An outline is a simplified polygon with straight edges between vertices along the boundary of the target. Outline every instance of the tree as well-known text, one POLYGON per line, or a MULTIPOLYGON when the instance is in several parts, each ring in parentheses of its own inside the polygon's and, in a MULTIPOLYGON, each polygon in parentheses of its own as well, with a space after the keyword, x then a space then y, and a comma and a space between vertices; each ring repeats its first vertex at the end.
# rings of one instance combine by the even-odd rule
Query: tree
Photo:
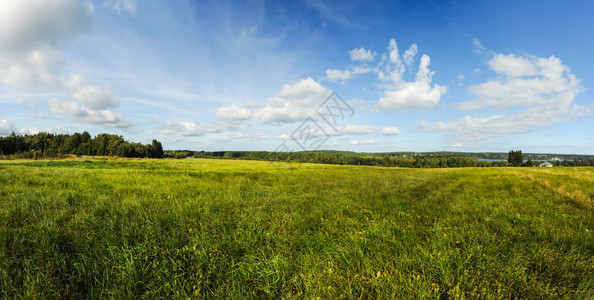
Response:
POLYGON ((526 166, 531 167, 533 167, 535 165, 533 161, 530 159, 528 159, 526 163, 526 166))
POLYGON ((153 139, 151 144, 153 148, 155 158, 163 158, 164 155, 163 152, 162 144, 156 140, 154 139, 153 139))
POLYGON ((100 134, 93 138, 86 131, 81 134, 76 132, 72 135, 64 134, 53 134, 45 132, 41 132, 33 135, 17 135, 13 132, 10 136, 4 137, 0 137, 0 155, 15 155, 25 158, 52 157, 64 154, 87 155, 101 155, 127 157, 145 157, 160 158, 164 157, 163 149, 161 143, 156 140, 152 140, 152 144, 144 145, 137 143, 132 143, 127 141, 121 136, 104 133, 100 134))
POLYGON ((512 166, 521 166, 523 162, 523 157, 521 149, 516 151, 512 150, 508 152, 508 163, 512 166))

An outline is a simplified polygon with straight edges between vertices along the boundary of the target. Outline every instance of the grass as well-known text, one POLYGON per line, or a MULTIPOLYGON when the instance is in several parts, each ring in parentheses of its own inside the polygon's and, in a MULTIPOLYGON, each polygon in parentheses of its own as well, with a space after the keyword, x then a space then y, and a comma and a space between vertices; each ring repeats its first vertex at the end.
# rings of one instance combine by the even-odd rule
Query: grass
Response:
POLYGON ((324 298, 328 299, 353 298, 590 298, 594 297, 594 168, 511 168, 415 169, 322 165, 292 165, 253 161, 193 159, 177 160, 75 160, 53 161, 0 161, 0 297, 63 298, 324 298))

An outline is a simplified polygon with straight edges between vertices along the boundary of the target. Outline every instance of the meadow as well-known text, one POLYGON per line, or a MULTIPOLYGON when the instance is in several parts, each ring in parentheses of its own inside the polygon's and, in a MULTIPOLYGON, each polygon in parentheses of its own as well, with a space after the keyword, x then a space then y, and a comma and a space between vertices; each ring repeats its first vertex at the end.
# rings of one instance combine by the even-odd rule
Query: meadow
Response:
POLYGON ((256 161, 203 159, 70 159, 66 160, 0 160, 0 298, 57 298, 280 298, 295 299, 319 297, 325 299, 358 298, 590 298, 594 298, 594 168, 472 168, 418 169, 310 164, 287 164, 256 161))

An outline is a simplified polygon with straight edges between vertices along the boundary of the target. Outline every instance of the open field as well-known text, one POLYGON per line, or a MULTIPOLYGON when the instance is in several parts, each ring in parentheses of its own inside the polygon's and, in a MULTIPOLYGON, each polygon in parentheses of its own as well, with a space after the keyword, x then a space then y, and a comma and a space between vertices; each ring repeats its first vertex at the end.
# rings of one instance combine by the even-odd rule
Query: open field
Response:
POLYGON ((52 161, 0 161, 0 298, 19 296, 53 298, 61 297, 126 298, 142 296, 149 298, 217 297, 312 298, 369 298, 436 297, 539 298, 559 296, 570 298, 594 298, 594 168, 512 168, 408 169, 304 164, 297 166, 255 161, 194 159, 176 160, 79 160, 52 161))

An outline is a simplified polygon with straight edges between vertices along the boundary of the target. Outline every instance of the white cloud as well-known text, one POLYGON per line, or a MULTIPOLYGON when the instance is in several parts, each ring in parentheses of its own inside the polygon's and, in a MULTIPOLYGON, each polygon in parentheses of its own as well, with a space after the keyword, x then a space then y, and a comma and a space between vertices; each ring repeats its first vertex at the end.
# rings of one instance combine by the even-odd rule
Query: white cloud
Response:
POLYGON ((373 71, 373 69, 365 65, 360 66, 352 66, 346 70, 330 69, 326 70, 326 78, 332 82, 345 81, 354 77, 357 75, 362 74, 368 73, 373 71))
MULTIPOLYGON (((160 134, 166 135, 168 140, 176 142, 179 141, 183 141, 191 137, 197 137, 214 134, 219 134, 224 132, 236 130, 236 126, 232 124, 218 123, 204 123, 188 121, 167 121, 159 131, 160 134)), ((227 136, 222 136, 216 135, 212 138, 219 141, 227 141, 235 139, 250 139, 252 140, 264 138, 260 135, 246 135, 240 132, 233 135, 227 136)))
MULTIPOLYGON (((216 113, 217 117, 220 121, 224 121, 227 125, 234 124, 248 120, 256 119, 266 123, 270 122, 287 123, 304 120, 311 115, 320 104, 324 101, 331 91, 311 78, 302 79, 295 83, 284 85, 282 89, 278 92, 276 96, 270 98, 264 103, 260 105, 254 104, 249 106, 242 107, 235 105, 226 106, 218 108, 216 113)), ((354 125, 350 124, 337 130, 330 128, 324 128, 324 131, 328 132, 332 135, 344 134, 351 135, 365 135, 374 133, 388 135, 402 134, 396 127, 386 127, 366 125, 354 125)), ((277 135, 277 139, 286 139, 290 138, 287 134, 277 135)), ((179 130, 193 132, 193 128, 184 128, 180 127, 179 130)))
POLYGON ((110 128, 124 128, 132 125, 122 114, 106 110, 96 110, 83 106, 81 106, 77 103, 73 101, 72 102, 55 99, 49 99, 48 103, 51 113, 56 114, 61 114, 66 116, 73 120, 75 120, 87 123, 99 125, 110 128))
POLYGON ((369 61, 373 61, 374 59, 374 54, 370 51, 372 50, 366 50, 362 47, 360 48, 356 48, 349 51, 349 54, 352 61, 363 61, 361 62, 369 61))
POLYGON ((396 127, 388 127, 368 125, 348 125, 343 128, 338 130, 338 134, 361 135, 366 135, 379 132, 383 135, 399 135, 403 133, 396 127))
POLYGON ((389 59, 389 63, 386 64, 386 68, 385 73, 380 73, 380 79, 387 79, 391 80, 396 83, 401 83, 403 74, 405 71, 405 66, 402 61, 400 57, 398 47, 395 39, 390 39, 388 47, 389 59), (383 75, 385 74, 389 75, 386 77, 383 75))
POLYGON ((277 97, 289 101, 294 104, 300 106, 309 106, 319 104, 323 99, 320 99, 330 91, 327 88, 321 85, 314 80, 310 77, 302 79, 296 83, 291 85, 290 84, 284 85, 280 92, 278 93, 277 97))
POLYGON ((240 108, 235 105, 231 105, 229 106, 221 107, 217 108, 216 113, 216 117, 218 120, 234 122, 240 122, 251 118, 251 111, 245 108, 240 108))
POLYGON ((0 57, 0 73, 4 84, 14 87, 28 89, 38 87, 46 88, 61 87, 61 80, 55 76, 64 62, 60 53, 47 46, 42 47, 21 53, 3 53, 0 47, 0 53, 5 54, 0 57))
POLYGON ((114 98, 112 90, 107 86, 87 85, 78 89, 74 92, 72 96, 88 107, 95 109, 102 109, 117 106, 118 102, 114 98))
POLYGON ((0 136, 7 136, 14 132, 21 135, 36 134, 40 132, 57 133, 67 133, 70 132, 60 127, 54 128, 43 128, 33 127, 17 128, 13 122, 6 120, 0 120, 0 136))
POLYGON ((506 114, 498 114, 482 116, 466 116, 461 119, 447 123, 441 122, 434 124, 421 123, 419 127, 420 131, 437 131, 448 132, 455 141, 468 142, 527 132, 538 129, 550 127, 559 122, 571 121, 590 112, 587 108, 577 106, 572 103, 581 90, 579 81, 559 59, 553 56, 546 58, 541 58, 530 56, 519 57, 514 55, 506 55, 496 54, 487 64, 500 75, 495 79, 470 87, 469 91, 477 97, 477 99, 461 103, 460 108, 469 110, 494 107, 500 110, 516 106, 525 107, 506 114))
POLYGON ((135 0, 107 0, 103 3, 111 8, 111 9, 119 14, 123 11, 129 12, 128 13, 133 16, 136 16, 137 12, 137 1, 135 0))
MULTIPOLYGON (((296 82, 298 83, 284 85, 275 97, 270 97, 263 105, 257 106, 252 112, 245 108, 241 108, 233 106, 239 114, 239 117, 243 120, 247 120, 247 117, 259 119, 264 122, 279 122, 286 123, 304 120, 312 113, 314 109, 323 102, 330 92, 327 88, 321 85, 309 77, 296 82)), ((231 114, 229 107, 222 107, 216 110, 221 116, 231 114)))
POLYGON ((46 46, 54 46, 69 40, 72 37, 89 28, 92 21, 92 6, 77 0, 54 0, 50 1, 30 0, 0 0, 0 42, 1 48, 9 49, 10 52, 15 52, 28 51, 46 46))
POLYGON ((395 63, 400 61, 400 57, 398 47, 396 42, 395 39, 390 39, 388 47, 389 58, 391 62, 395 63))
POLYGON ((494 71, 498 73, 509 77, 532 76, 537 75, 537 69, 535 65, 531 60, 535 57, 519 57, 513 54, 506 55, 502 54, 497 54, 490 60, 489 60, 488 64, 494 71))
POLYGON ((430 58, 426 55, 422 55, 419 69, 416 75, 416 81, 412 82, 406 82, 401 80, 401 70, 396 69, 394 72, 400 73, 400 74, 391 76, 394 81, 394 88, 387 89, 378 102, 378 108, 394 110, 405 110, 417 108, 426 109, 430 109, 436 106, 439 102, 441 95, 445 93, 448 88, 435 84, 431 87, 432 76, 434 73, 429 70, 430 58))
POLYGON ((14 123, 11 122, 7 120, 0 120, 0 136, 7 135, 9 135, 12 131, 16 130, 15 129, 14 123))
POLYGON ((193 122, 183 121, 181 122, 169 121, 162 127, 159 133, 166 135, 175 140, 180 140, 186 137, 190 137, 201 136, 208 134, 217 133, 221 133, 232 128, 227 126, 219 124, 202 124, 198 122, 193 122))
POLYGON ((103 109, 117 106, 118 102, 115 98, 114 94, 108 86, 101 86, 88 84, 86 78, 81 75, 76 75, 71 77, 67 84, 68 88, 72 94, 72 97, 80 101, 84 105, 93 109, 103 109))
POLYGON ((329 80, 334 82, 347 80, 351 78, 351 72, 348 70, 329 69, 327 70, 326 71, 326 76, 329 80))
POLYGON ((378 127, 374 126, 366 125, 348 125, 343 129, 338 132, 345 134, 360 135, 364 135, 372 133, 378 130, 378 127))
POLYGON ((368 145, 375 144, 378 143, 374 140, 370 140, 360 141, 354 140, 349 143, 352 145, 368 145))
POLYGON ((416 55, 418 51, 418 48, 416 44, 412 44, 409 48, 410 49, 406 50, 403 56, 404 61, 405 63, 409 68, 412 67, 412 64, 416 55))
POLYGON ((308 116, 309 112, 308 110, 298 106, 284 99, 280 98, 272 98, 268 100, 265 106, 259 109, 255 114, 258 118, 264 122, 278 122, 287 123, 294 122, 305 119, 308 116))
POLYGON ((382 134, 385 135, 400 135, 403 133, 396 127, 384 127, 382 130, 382 134))
POLYGON ((5 85, 23 89, 30 89, 37 88, 55 90, 66 93, 83 104, 52 99, 48 101, 52 113, 62 114, 74 120, 110 127, 126 127, 131 125, 120 113, 102 110, 106 108, 117 106, 118 102, 109 87, 89 84, 83 75, 74 75, 69 81, 60 76, 61 69, 65 62, 60 52, 56 49, 75 37, 89 28, 92 22, 93 7, 90 2, 74 0, 53 0, 49 1, 31 0, 0 0, 0 68, 0 78, 5 85))
MULTIPOLYGON (((429 70, 430 59, 428 55, 424 54, 421 57, 415 81, 405 81, 404 77, 406 70, 412 71, 415 58, 418 52, 418 48, 417 44, 412 44, 401 56, 395 39, 390 39, 387 49, 387 52, 380 54, 380 60, 374 68, 369 66, 365 63, 361 63, 357 65, 351 65, 344 70, 336 69, 327 69, 325 78, 333 82, 342 82, 352 78, 359 74, 363 74, 372 72, 377 74, 378 78, 381 82, 379 86, 385 89, 383 97, 380 98, 375 107, 377 109, 399 110, 420 109, 431 109, 437 105, 442 95, 447 91, 447 87, 436 84, 432 84, 432 79, 434 72, 429 70)), ((362 48, 357 48, 350 51, 352 61, 366 62, 372 60, 376 54, 362 48)))
POLYGON ((291 140, 292 138, 287 134, 282 134, 275 137, 278 139, 283 140, 291 140))
POLYGON ((36 134, 40 132, 52 133, 59 134, 66 134, 71 132, 69 131, 59 127, 55 128, 46 128, 30 127, 26 127, 24 128, 20 128, 17 130, 17 134, 24 135, 29 135, 36 134))
POLYGON ((476 99, 460 103, 459 108, 463 110, 473 110, 489 107, 506 108, 516 106, 544 105, 560 97, 569 97, 573 99, 580 91, 579 80, 571 73, 569 68, 562 64, 561 60, 554 56, 547 58, 540 58, 533 56, 518 57, 512 54, 508 55, 496 54, 488 63, 491 68, 500 75, 498 78, 469 87, 469 92, 474 95, 476 99))

